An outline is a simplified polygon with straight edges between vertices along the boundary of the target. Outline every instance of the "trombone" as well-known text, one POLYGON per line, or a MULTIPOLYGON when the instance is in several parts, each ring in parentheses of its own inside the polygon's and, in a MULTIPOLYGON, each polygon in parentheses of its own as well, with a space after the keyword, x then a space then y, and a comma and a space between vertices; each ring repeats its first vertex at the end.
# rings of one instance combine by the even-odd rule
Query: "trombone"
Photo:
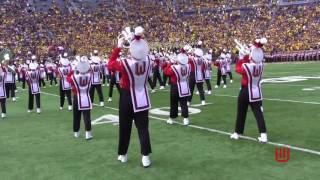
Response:
POLYGON ((250 54, 250 50, 246 45, 241 43, 241 42, 236 39, 234 39, 235 44, 236 42, 236 47, 239 51, 241 53, 245 55, 246 55, 250 54))

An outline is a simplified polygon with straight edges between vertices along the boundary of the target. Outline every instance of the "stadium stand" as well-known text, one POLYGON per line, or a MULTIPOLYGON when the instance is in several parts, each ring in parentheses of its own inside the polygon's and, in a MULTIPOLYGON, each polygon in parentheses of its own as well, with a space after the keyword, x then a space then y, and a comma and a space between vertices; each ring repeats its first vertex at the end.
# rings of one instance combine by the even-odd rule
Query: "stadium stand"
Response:
POLYGON ((320 0, 295 1, 249 0, 221 0, 217 1, 207 0, 202 1, 180 0, 167 1, 147 0, 96 0, 92 1, 84 0, 27 0, 15 0, 5 1, 1 0, 0 13, 1 18, 0 27, 0 45, 13 49, 17 58, 23 58, 28 50, 35 53, 41 58, 46 59, 49 49, 58 45, 67 48, 71 52, 76 52, 82 54, 89 54, 94 48, 105 54, 109 54, 115 43, 116 38, 123 27, 142 25, 146 29, 148 41, 152 44, 153 48, 160 48, 181 47, 186 43, 195 43, 199 40, 203 41, 205 46, 214 50, 215 54, 219 54, 222 48, 229 48, 235 52, 233 40, 236 38, 243 42, 250 43, 253 37, 266 37, 269 41, 266 50, 269 54, 265 56, 268 61, 319 60, 319 54, 320 42, 319 38, 313 38, 320 36, 320 0))

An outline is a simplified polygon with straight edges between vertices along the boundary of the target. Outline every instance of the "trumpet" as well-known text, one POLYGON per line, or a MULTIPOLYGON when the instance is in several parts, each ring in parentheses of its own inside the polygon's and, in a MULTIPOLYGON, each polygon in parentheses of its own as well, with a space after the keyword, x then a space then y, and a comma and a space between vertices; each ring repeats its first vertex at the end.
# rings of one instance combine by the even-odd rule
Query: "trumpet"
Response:
POLYGON ((123 39, 125 41, 124 46, 124 48, 129 48, 130 44, 131 40, 132 42, 133 36, 133 32, 131 32, 131 28, 130 27, 126 27, 125 30, 124 30, 119 34, 117 38, 118 40, 123 39))
POLYGON ((234 39, 235 44, 236 42, 236 47, 239 51, 241 53, 245 55, 251 54, 250 53, 250 49, 244 44, 243 44, 236 39, 234 39))

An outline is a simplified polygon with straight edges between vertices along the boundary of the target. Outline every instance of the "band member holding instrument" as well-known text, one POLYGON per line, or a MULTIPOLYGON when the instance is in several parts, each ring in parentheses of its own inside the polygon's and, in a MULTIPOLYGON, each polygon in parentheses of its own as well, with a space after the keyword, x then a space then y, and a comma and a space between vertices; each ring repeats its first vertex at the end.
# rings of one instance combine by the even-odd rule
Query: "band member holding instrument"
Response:
POLYGON ((204 72, 203 57, 203 53, 202 49, 198 48, 196 48, 194 52, 195 56, 190 58, 189 61, 190 66, 191 68, 191 72, 189 80, 189 84, 191 92, 191 94, 188 99, 188 103, 190 104, 192 100, 194 89, 196 85, 198 90, 199 91, 201 103, 203 105, 205 105, 205 97, 203 88, 204 76, 204 72))
POLYGON ((100 106, 104 106, 104 99, 102 89, 101 79, 101 75, 103 71, 101 67, 101 60, 99 56, 98 55, 98 51, 96 50, 94 50, 94 54, 91 58, 91 63, 92 81, 91 80, 92 84, 90 91, 90 96, 93 103, 94 101, 94 93, 96 88, 98 94, 100 105, 100 106))
POLYGON ((34 62, 33 62, 29 64, 29 69, 30 70, 26 71, 26 80, 28 84, 29 88, 29 96, 28 111, 29 113, 32 111, 34 103, 34 96, 36 100, 36 104, 37 108, 36 111, 39 115, 41 113, 40 102, 40 87, 39 83, 40 79, 40 72, 38 68, 38 64, 34 62))
POLYGON ((226 59, 227 63, 226 68, 227 74, 228 74, 230 79, 230 83, 233 83, 233 78, 231 69, 232 59, 231 51, 229 50, 226 55, 226 59))
POLYGON ((119 133, 118 160, 122 162, 127 162, 127 155, 133 121, 133 119, 138 130, 138 133, 141 146, 142 162, 143 167, 148 167, 152 164, 149 155, 151 152, 151 148, 149 132, 148 128, 149 124, 149 118, 148 116, 151 105, 146 83, 146 82, 151 70, 150 61, 147 57, 149 50, 148 44, 141 36, 143 32, 143 27, 136 27, 132 41, 127 39, 127 41, 130 41, 130 46, 129 50, 130 54, 130 58, 125 58, 118 62, 117 59, 124 45, 124 38, 118 38, 118 47, 113 50, 108 66, 111 71, 119 71, 121 74, 120 85, 121 89, 119 107, 119 133))
POLYGON ((8 63, 6 67, 6 73, 5 86, 7 98, 8 100, 10 97, 11 96, 13 102, 17 101, 16 100, 15 90, 16 84, 15 76, 16 74, 15 67, 13 63, 13 61, 9 60, 8 59, 8 63))
POLYGON ((211 82, 212 72, 212 55, 210 54, 206 54, 204 57, 204 77, 207 87, 208 90, 207 93, 209 95, 213 92, 211 92, 212 90, 211 82))
POLYGON ((72 91, 74 95, 73 102, 73 125, 74 137, 79 139, 80 133, 79 131, 80 129, 81 114, 83 117, 85 125, 85 129, 86 131, 85 136, 86 140, 90 140, 94 137, 92 135, 91 118, 91 114, 92 104, 91 99, 89 93, 90 87, 91 89, 92 74, 90 71, 90 64, 87 57, 86 56, 82 56, 80 61, 76 64, 75 70, 70 72, 67 78, 68 82, 70 83, 72 87, 72 91))
POLYGON ((65 100, 65 96, 67 96, 68 106, 68 110, 71 111, 72 109, 71 89, 71 84, 67 81, 67 77, 68 75, 71 71, 72 70, 71 67, 69 60, 66 58, 64 57, 60 59, 60 67, 58 67, 58 73, 60 77, 59 87, 60 95, 60 110, 62 110, 64 105, 65 100))
POLYGON ((178 103, 180 103, 184 125, 189 125, 189 121, 188 117, 189 117, 187 101, 189 96, 191 95, 188 81, 190 73, 190 68, 188 64, 188 56, 184 53, 180 53, 177 58, 177 60, 178 64, 171 64, 167 66, 164 70, 164 72, 169 78, 170 76, 170 84, 171 88, 170 93, 170 117, 167 121, 168 124, 173 124, 173 120, 178 117, 178 103))
POLYGON ((215 87, 215 88, 219 88, 219 87, 221 83, 221 79, 222 79, 224 84, 223 87, 224 88, 228 87, 227 86, 226 78, 227 72, 227 65, 226 54, 224 52, 226 51, 223 51, 220 56, 219 59, 214 62, 214 64, 217 68, 217 81, 215 87))
POLYGON ((261 81, 264 67, 263 62, 264 54, 262 50, 262 46, 267 43, 267 39, 263 38, 255 41, 254 45, 251 49, 250 55, 245 55, 243 59, 239 59, 236 65, 236 72, 242 75, 241 85, 241 89, 238 98, 238 103, 236 124, 235 131, 231 136, 231 139, 239 139, 239 135, 243 134, 247 111, 249 105, 250 105, 255 117, 257 122, 260 135, 257 141, 265 143, 268 141, 267 136, 265 122, 263 114, 262 99, 262 94, 261 81))
MULTIPOLYGON (((7 99, 6 93, 5 82, 7 73, 6 70, 5 65, 6 67, 5 63, 1 63, 0 70, 0 98, 1 108, 2 114, 1 112, 1 117, 4 118, 6 117, 6 97, 7 99)), ((10 59, 9 55, 5 55, 4 58, 5 61, 9 61, 10 59)))

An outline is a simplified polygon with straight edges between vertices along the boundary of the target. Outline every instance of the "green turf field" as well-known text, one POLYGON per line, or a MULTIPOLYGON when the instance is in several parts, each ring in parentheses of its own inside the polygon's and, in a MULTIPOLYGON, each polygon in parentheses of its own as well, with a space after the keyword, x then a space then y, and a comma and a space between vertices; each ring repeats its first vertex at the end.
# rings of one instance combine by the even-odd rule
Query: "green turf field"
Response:
MULTIPOLYGON (((206 96, 206 101, 213 104, 194 108, 200 109, 201 113, 190 116, 192 127, 186 127, 178 124, 168 125, 163 121, 169 117, 161 115, 150 114, 150 131, 153 152, 151 156, 152 166, 147 169, 141 167, 140 147, 136 129, 133 129, 128 156, 128 163, 122 164, 117 161, 118 125, 109 124, 100 124, 93 127, 94 140, 88 141, 84 140, 83 123, 80 140, 73 138, 72 125, 72 113, 66 110, 59 111, 58 87, 48 87, 42 90, 41 100, 43 112, 39 115, 34 112, 27 114, 27 92, 19 89, 18 102, 7 102, 7 119, 0 119, 0 180, 27 180, 83 180, 144 179, 189 180, 226 179, 244 180, 253 179, 319 179, 320 157, 320 71, 320 63, 298 64, 266 64, 265 69, 265 79, 292 76, 307 76, 307 78, 298 77, 301 81, 282 83, 264 83, 263 88, 265 117, 270 142, 281 143, 315 151, 310 153, 292 149, 290 161, 286 163, 279 163, 275 161, 275 146, 271 144, 261 144, 255 141, 242 139, 237 141, 229 140, 229 135, 223 134, 233 132, 235 121, 237 97, 240 85, 239 76, 234 73, 235 79, 234 84, 229 84, 227 89, 214 89, 212 96, 206 96), (219 133, 212 132, 212 129, 223 131, 219 133), (208 128, 207 130, 198 128, 208 128)), ((113 103, 105 103, 105 108, 95 106, 92 112, 92 121, 106 114, 117 115, 118 100, 118 94, 115 88, 113 103)), ((151 95, 152 108, 169 107, 168 86, 165 91, 158 91, 151 95)), ((258 131, 253 114, 249 111, 244 135, 254 138, 258 137, 258 131)), ((193 104, 200 104, 199 96, 195 95, 193 104)), ((106 99, 108 90, 105 86, 104 94, 106 99)), ((183 122, 180 117, 177 122, 183 122)))

